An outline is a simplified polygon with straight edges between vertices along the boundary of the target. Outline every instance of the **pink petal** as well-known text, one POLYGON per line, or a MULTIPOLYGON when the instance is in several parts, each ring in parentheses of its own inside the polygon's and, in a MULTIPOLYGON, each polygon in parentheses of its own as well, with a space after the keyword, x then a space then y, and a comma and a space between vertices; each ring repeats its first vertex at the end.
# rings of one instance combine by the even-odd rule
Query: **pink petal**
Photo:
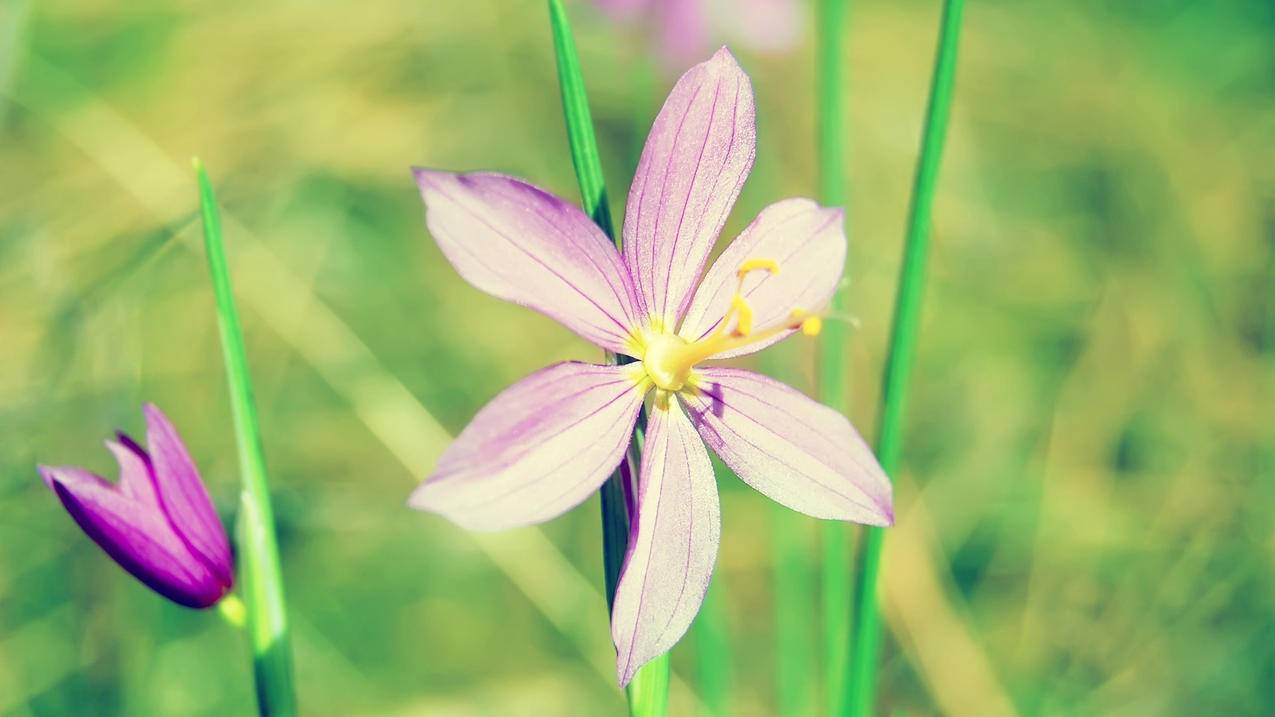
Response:
POLYGON ((156 405, 146 403, 143 408, 147 431, 147 441, 159 501, 178 534, 188 543, 193 553, 199 556, 229 586, 233 581, 233 562, 226 533, 192 459, 173 425, 156 405))
POLYGON ((614 20, 621 21, 631 20, 639 11, 646 9, 653 0, 594 0, 594 5, 608 15, 614 20))
POLYGON ((650 413, 640 472, 636 516, 632 524, 629 545, 612 609, 612 636, 617 649, 617 673, 621 687, 627 684, 642 665, 670 649, 686 633, 704 598, 717 556, 720 536, 720 512, 717 487, 707 451, 676 398, 671 398, 667 408, 656 408, 650 413))
POLYGON ((891 484, 867 445, 844 416, 780 382, 749 371, 718 367, 697 369, 702 378, 698 395, 685 394, 687 409, 702 438, 742 480, 785 507, 819 518, 846 520, 885 527, 893 523, 891 484))
POLYGON ((802 4, 794 0, 735 0, 731 5, 731 11, 722 17, 728 34, 741 44, 755 50, 766 52, 779 52, 793 49, 799 44, 805 29, 805 19, 802 4))
POLYGON ((704 53, 709 47, 709 19, 707 15, 706 0, 653 0, 651 9, 658 32, 658 40, 661 56, 666 65, 679 70, 704 53))
MULTIPOLYGON (((197 608, 207 607, 217 602, 230 588, 208 566, 191 553, 187 544, 173 529, 167 518, 156 505, 149 505, 124 494, 112 484, 91 473, 78 468, 39 466, 41 477, 57 495, 67 510, 88 536, 126 570, 155 591, 180 604, 197 608)), ((122 465, 123 472, 132 469, 122 465)))
POLYGON ((628 445, 643 396, 630 376, 632 368, 565 362, 541 370, 506 389, 483 408, 442 455, 433 474, 415 490, 409 502, 413 508, 440 513, 461 526, 474 530, 495 530, 542 522, 562 514, 595 492, 620 461, 628 445))
POLYGON ((490 173, 458 174, 422 169, 413 170, 427 209, 427 226, 444 254, 459 273, 474 286, 494 296, 521 304, 550 316, 594 344, 618 353, 632 353, 628 336, 639 326, 636 295, 618 252, 597 226, 575 205, 518 179, 490 173))
MULTIPOLYGON (((787 199, 768 206, 717 259, 698 288, 681 326, 680 335, 689 340, 696 340, 715 330, 728 309, 739 285, 737 271, 745 260, 758 258, 775 260, 779 266, 778 274, 755 271, 748 274, 743 285, 743 294, 754 311, 754 334, 792 321, 792 309, 797 308, 810 312, 824 308, 835 292, 844 268, 846 243, 842 210, 821 207, 809 199, 787 199)), ((767 340, 718 355, 713 358, 724 358, 751 353, 783 339, 790 331, 767 340)))
POLYGON ((753 97, 750 81, 725 47, 707 61, 692 68, 676 84, 653 125, 630 188, 623 231, 624 258, 649 317, 671 330, 687 306, 693 287, 752 166, 755 150, 755 123, 753 97))
POLYGON ((120 469, 120 477, 117 490, 123 495, 142 504, 159 508, 160 504, 156 491, 152 465, 149 455, 131 438, 122 432, 117 434, 117 441, 107 441, 106 445, 115 457, 120 469))

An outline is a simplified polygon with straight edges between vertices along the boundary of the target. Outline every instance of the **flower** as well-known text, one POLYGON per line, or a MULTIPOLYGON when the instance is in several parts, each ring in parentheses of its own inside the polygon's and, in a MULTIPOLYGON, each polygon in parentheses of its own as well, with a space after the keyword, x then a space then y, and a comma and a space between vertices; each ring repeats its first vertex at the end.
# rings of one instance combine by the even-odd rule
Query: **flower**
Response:
POLYGON ((81 468, 38 466, 39 473, 83 531, 128 572, 167 599, 190 608, 207 608, 219 602, 233 587, 233 561, 226 533, 190 456, 172 424, 155 405, 143 405, 149 453, 123 432, 105 443, 120 465, 120 480, 114 483, 81 468))
POLYGON ((706 444, 744 481, 775 501, 811 516, 885 526, 893 521, 890 482, 848 419, 788 386, 750 371, 703 365, 704 361, 747 355, 798 331, 817 335, 821 319, 815 311, 828 303, 842 275, 846 249, 842 212, 805 199, 786 199, 765 208, 697 282, 756 154, 752 85, 725 47, 679 79, 653 125, 629 192, 621 254, 578 207, 516 178, 414 169, 427 210, 427 226, 456 271, 481 290, 545 313, 603 349, 637 359, 628 365, 554 364, 511 386, 480 410, 409 499, 413 507, 442 514, 464 528, 494 530, 546 521, 570 509, 597 490, 624 457, 641 406, 652 395, 628 547, 611 614, 619 682, 626 685, 639 666, 672 647, 688 628, 706 592, 719 544, 719 500, 706 444))
POLYGON ((661 56, 670 66, 680 67, 709 48, 713 36, 726 36, 739 43, 763 52, 781 52, 796 46, 804 30, 804 18, 800 5, 794 0, 735 0, 726 4, 714 3, 709 0, 594 0, 595 5, 617 22, 629 22, 640 19, 649 23, 661 56))

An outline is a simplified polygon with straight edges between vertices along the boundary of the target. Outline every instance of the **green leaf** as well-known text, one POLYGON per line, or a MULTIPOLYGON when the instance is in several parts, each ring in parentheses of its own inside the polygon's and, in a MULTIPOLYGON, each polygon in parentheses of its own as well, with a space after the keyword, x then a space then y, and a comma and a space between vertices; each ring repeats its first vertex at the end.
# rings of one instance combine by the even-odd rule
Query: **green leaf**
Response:
POLYGON ((247 613, 247 627, 253 656, 259 711, 262 715, 289 717, 297 713, 283 585, 264 455, 243 337, 233 296, 228 266, 223 245, 219 213, 213 189, 202 164, 196 158, 193 162, 198 183, 206 250, 216 303, 217 315, 229 385, 243 487, 236 531, 241 582, 247 613))

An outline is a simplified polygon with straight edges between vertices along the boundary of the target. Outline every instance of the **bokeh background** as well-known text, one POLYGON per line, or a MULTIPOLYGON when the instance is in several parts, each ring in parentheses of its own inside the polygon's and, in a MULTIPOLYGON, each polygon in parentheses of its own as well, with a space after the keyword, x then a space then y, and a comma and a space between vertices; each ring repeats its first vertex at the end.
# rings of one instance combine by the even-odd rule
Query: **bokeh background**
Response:
MULTIPOLYGON (((0 0, 0 715, 238 715, 254 709, 244 642, 214 617, 170 606, 118 570, 76 528, 35 475, 35 462, 78 464, 116 475, 101 441, 116 427, 140 432, 142 400, 159 402, 182 430, 225 517, 234 514, 237 467, 213 307, 197 226, 190 156, 202 157, 219 188, 275 488, 302 703, 310 715, 592 715, 620 713, 602 597, 597 499, 544 527, 477 537, 403 506, 452 433, 502 387, 554 359, 595 359, 594 351, 548 319, 479 294, 451 270, 427 235, 408 165, 509 171, 575 199, 544 6, 535 0, 300 2, 0 0)), ((880 686, 882 715, 1268 715, 1275 711, 1275 11, 1269 0, 1217 2, 982 1, 967 7, 954 113, 936 212, 930 281, 898 495, 900 522, 889 534, 882 593, 889 626, 880 686)), ((725 691, 733 715, 819 713, 818 523, 782 511, 723 475, 724 542, 708 609, 674 654, 673 715, 689 715, 725 691), (799 662, 776 665, 776 582, 809 598, 792 634, 799 662), (734 660, 715 667, 697 662, 697 645, 725 639, 734 660), (777 560, 774 536, 799 547, 777 560)), ((854 420, 870 438, 940 2, 853 0, 847 45, 854 420)), ((620 26, 580 1, 570 5, 617 217, 646 130, 675 75, 639 22, 620 26)), ((757 86, 759 160, 726 230, 730 237, 770 200, 815 192, 812 17, 804 3, 804 41, 787 51, 763 53, 732 45, 757 86)), ((762 367, 813 392, 814 344, 794 340, 761 358, 762 367)))

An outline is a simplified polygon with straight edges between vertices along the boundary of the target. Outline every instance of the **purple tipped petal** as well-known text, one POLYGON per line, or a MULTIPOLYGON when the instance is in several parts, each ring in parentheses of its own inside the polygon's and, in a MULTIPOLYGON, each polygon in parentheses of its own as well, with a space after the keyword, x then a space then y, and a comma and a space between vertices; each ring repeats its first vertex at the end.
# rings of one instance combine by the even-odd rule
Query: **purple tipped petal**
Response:
POLYGON ((41 477, 55 492, 67 510, 88 536, 126 570, 158 593, 177 603, 194 608, 203 608, 215 604, 229 590, 229 585, 195 556, 157 508, 122 494, 116 486, 86 471, 74 468, 39 466, 41 477))
POLYGON ((866 444, 843 415, 812 400, 791 387, 761 375, 744 370, 714 367, 697 369, 702 377, 699 394, 686 396, 688 412, 703 439, 742 480, 780 504, 816 518, 847 520, 870 525, 885 526, 893 524, 892 491, 890 482, 866 444))
POLYGON ((632 377, 632 368, 565 362, 543 369, 508 388, 484 406, 441 457, 433 474, 415 490, 409 502, 413 508, 440 513, 463 527, 476 530, 495 530, 542 522, 569 510, 595 492, 624 456, 643 396, 632 377))
POLYGON ((521 304, 550 316, 592 343, 618 353, 631 353, 629 336, 639 326, 636 295, 618 252, 592 221, 577 206, 520 180, 492 173, 458 174, 422 169, 413 170, 427 209, 427 224, 438 245, 458 273, 476 287, 499 298, 521 304))
POLYGON ((671 398, 667 408, 655 408, 650 414, 640 473, 636 516, 631 529, 629 547, 615 597, 612 613, 612 636, 617 649, 617 672, 620 685, 625 687, 639 668, 645 663, 670 649, 685 633, 699 609, 707 590, 718 551, 720 535, 720 513, 717 487, 707 451, 676 398, 671 398))
POLYGON ((755 150, 755 119, 751 82, 725 47, 707 61, 692 68, 677 82, 651 129, 629 193, 623 230, 624 259, 649 316, 671 330, 686 307, 695 283, 752 166, 755 150))
POLYGON ((120 477, 117 490, 124 496, 159 511, 160 504, 156 489, 151 460, 147 452, 128 436, 118 432, 116 441, 107 441, 106 446, 115 457, 120 469, 120 477))
POLYGON ((177 533, 186 541, 193 552, 228 585, 233 582, 233 560, 225 531, 196 467, 175 428, 158 407, 148 403, 143 408, 147 430, 147 439, 159 501, 177 533))
MULTIPOLYGON (((721 255, 705 276, 683 321, 679 335, 694 341, 713 331, 729 308, 738 285, 737 270, 746 260, 758 258, 775 260, 779 266, 779 273, 751 272, 745 279, 742 293, 754 310, 754 333, 792 322, 792 311, 795 307, 811 313, 824 308, 834 293, 843 271, 846 252, 843 213, 840 209, 823 208, 809 199, 787 199, 768 206, 721 255)), ((764 341, 714 356, 724 358, 751 353, 783 339, 792 332, 784 332, 764 341)))

